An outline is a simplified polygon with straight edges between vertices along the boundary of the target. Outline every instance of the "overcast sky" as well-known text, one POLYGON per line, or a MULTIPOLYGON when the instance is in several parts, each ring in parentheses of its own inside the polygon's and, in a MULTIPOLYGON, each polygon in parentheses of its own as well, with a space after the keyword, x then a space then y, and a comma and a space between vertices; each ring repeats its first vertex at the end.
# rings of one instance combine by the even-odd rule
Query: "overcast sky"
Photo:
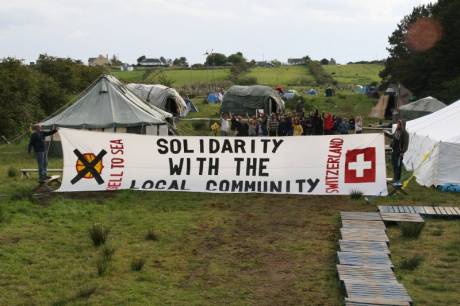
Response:
POLYGON ((34 62, 41 52, 54 56, 78 58, 84 61, 99 54, 116 54, 123 62, 134 63, 139 56, 172 58, 186 56, 191 63, 204 62, 206 50, 228 54, 241 50, 247 59, 266 60, 277 59, 285 62, 287 58, 308 55, 314 59, 333 58, 342 63, 350 61, 380 59, 387 57, 387 39, 403 16, 409 14, 414 6, 433 2, 425 0, 231 0, 226 1, 218 0, 0 0, 0 58, 11 56, 34 62))

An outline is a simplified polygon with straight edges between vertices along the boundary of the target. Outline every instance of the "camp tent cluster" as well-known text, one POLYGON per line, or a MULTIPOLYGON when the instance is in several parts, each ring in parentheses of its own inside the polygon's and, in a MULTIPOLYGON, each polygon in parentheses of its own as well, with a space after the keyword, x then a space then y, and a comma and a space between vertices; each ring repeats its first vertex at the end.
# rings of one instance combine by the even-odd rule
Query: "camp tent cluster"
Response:
POLYGON ((263 109, 264 113, 269 114, 276 112, 284 112, 284 103, 277 91, 270 87, 261 85, 249 86, 236 86, 231 87, 225 94, 223 100, 221 108, 221 113, 230 113, 240 115, 254 115, 257 110, 263 109))
POLYGON ((427 186, 438 186, 448 184, 460 184, 460 131, 459 127, 460 117, 460 101, 458 101, 433 113, 407 122, 406 127, 410 137, 408 150, 404 156, 404 164, 406 168, 414 172, 417 182, 422 185, 427 186))

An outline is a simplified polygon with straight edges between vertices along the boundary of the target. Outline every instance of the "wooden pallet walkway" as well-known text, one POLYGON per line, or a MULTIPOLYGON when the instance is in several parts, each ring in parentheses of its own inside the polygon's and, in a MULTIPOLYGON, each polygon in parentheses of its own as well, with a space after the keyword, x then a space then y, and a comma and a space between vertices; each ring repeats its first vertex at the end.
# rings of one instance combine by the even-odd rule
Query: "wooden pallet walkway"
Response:
POLYGON ((354 220, 373 221, 378 221, 382 220, 380 214, 377 212, 341 212, 341 220, 354 220))
POLYGON ((397 282, 397 280, 392 269, 390 268, 379 268, 363 266, 337 265, 337 269, 340 281, 361 282, 372 282, 390 283, 397 282))
POLYGON ((382 219, 386 222, 408 222, 423 223, 424 221, 420 214, 410 213, 381 213, 382 219))
POLYGON ((423 216, 449 217, 460 217, 460 208, 458 207, 431 206, 378 206, 380 213, 402 213, 415 214, 419 214, 423 216))
POLYGON ((368 303, 352 302, 348 302, 344 305, 347 306, 408 306, 411 304, 404 302, 401 304, 379 304, 371 303, 373 304, 368 303))
POLYGON ((374 241, 356 241, 340 240, 339 243, 340 251, 345 252, 352 252, 371 253, 375 253, 390 254, 390 251, 386 242, 374 241))
POLYGON ((348 252, 341 252, 340 250, 337 254, 339 262, 342 265, 358 266, 362 266, 378 268, 393 268, 393 265, 388 255, 380 253, 370 253, 348 252))
POLYGON ((375 283, 353 282, 345 281, 344 285, 347 293, 346 302, 355 302, 387 305, 409 305, 412 301, 403 285, 396 282, 390 283, 375 283))
POLYGON ((342 240, 355 241, 374 241, 389 242, 389 239, 384 229, 371 229, 357 228, 353 229, 347 228, 343 228, 340 230, 341 234, 342 240))
POLYGON ((408 220, 414 220, 417 216, 423 221, 420 215, 409 207, 397 208, 397 212, 389 208, 386 213, 352 212, 341 212, 342 219, 341 238, 339 245, 340 250, 337 254, 338 262, 337 269, 339 280, 343 283, 346 294, 345 303, 348 306, 410 306, 412 302, 403 285, 398 282, 394 274, 388 246, 389 240, 386 234, 385 218, 396 218, 408 220))
POLYGON ((377 229, 381 229, 386 230, 386 227, 383 221, 373 221, 353 220, 342 220, 342 228, 354 228, 358 229, 360 228, 377 229))

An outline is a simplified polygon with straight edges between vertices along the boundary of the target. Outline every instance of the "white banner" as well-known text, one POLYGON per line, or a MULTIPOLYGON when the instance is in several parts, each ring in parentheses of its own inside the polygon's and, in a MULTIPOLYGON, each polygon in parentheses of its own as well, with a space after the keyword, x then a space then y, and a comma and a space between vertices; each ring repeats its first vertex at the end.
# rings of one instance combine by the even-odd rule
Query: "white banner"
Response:
POLYGON ((262 193, 285 194, 347 195, 354 191, 358 191, 368 195, 387 195, 384 143, 384 136, 380 134, 280 137, 171 137, 151 136, 120 133, 104 133, 61 128, 59 132, 62 143, 64 156, 64 169, 62 185, 58 191, 97 191, 126 189, 156 191, 179 191, 225 193, 262 193))

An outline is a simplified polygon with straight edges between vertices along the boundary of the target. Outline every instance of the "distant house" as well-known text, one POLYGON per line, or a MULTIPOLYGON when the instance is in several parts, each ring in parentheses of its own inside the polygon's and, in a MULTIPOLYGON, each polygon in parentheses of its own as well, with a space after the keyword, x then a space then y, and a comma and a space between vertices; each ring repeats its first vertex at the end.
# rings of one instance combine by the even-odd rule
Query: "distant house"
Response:
POLYGON ((104 55, 100 55, 97 57, 93 58, 89 58, 88 61, 88 65, 91 66, 105 66, 110 65, 110 62, 107 54, 105 57, 104 55))
POLYGON ((159 59, 155 58, 142 58, 144 59, 138 60, 138 66, 149 67, 165 67, 169 66, 168 64, 163 62, 159 59))
POLYGON ((288 65, 301 65, 306 64, 306 59, 304 58, 289 58, 288 61, 288 65))
POLYGON ((133 71, 134 69, 134 67, 133 66, 126 63, 124 63, 120 66, 120 70, 123 71, 133 71))
POLYGON ((256 66, 261 67, 273 67, 275 66, 271 63, 267 61, 258 61, 257 63, 256 61, 256 66))

